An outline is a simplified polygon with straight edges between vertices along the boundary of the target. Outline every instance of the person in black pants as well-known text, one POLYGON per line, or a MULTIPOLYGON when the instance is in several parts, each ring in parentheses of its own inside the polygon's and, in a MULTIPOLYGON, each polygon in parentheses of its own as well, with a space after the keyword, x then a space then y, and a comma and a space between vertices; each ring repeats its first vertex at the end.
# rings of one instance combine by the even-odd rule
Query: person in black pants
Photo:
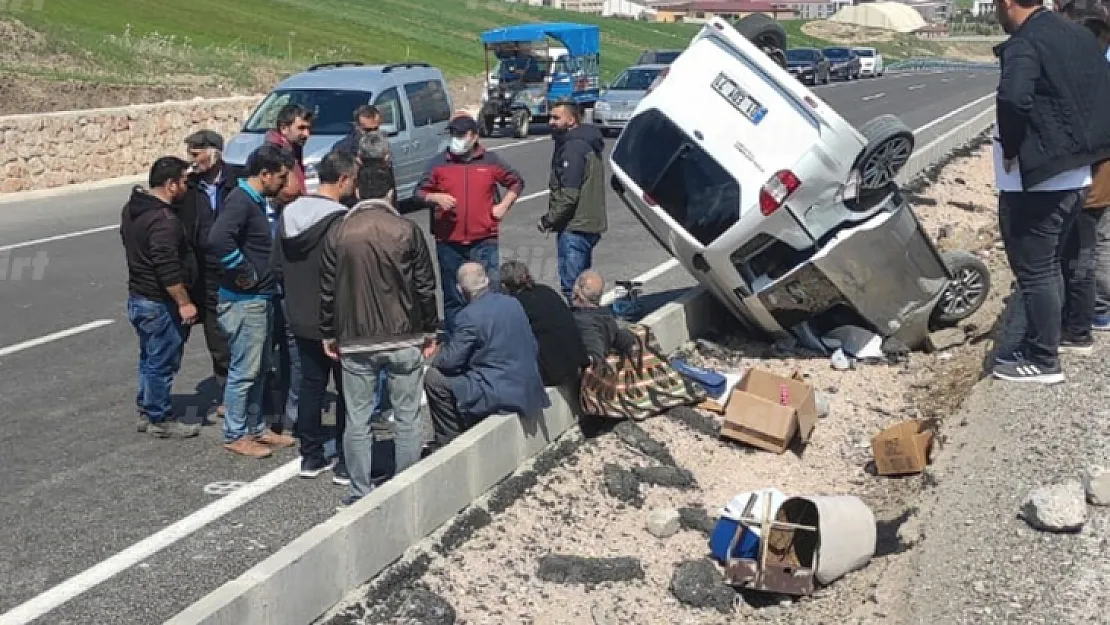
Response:
POLYGON ((1063 248, 1063 275, 1065 287, 1065 296, 1063 304, 1063 331, 1059 350, 1079 353, 1090 353, 1094 348, 1093 327, 1095 318, 1098 229, 1105 208, 1083 208, 1077 211, 1077 217, 1063 248))
POLYGON ((350 482, 341 448, 338 459, 327 460, 324 447, 329 437, 322 425, 322 415, 329 377, 335 382, 338 395, 336 410, 337 438, 342 441, 346 417, 340 362, 330 358, 324 351, 320 326, 321 276, 321 256, 325 243, 337 224, 342 222, 348 211, 343 202, 353 194, 358 172, 358 164, 353 154, 333 151, 320 162, 318 169, 320 184, 316 194, 301 196, 285 207, 280 215, 274 253, 275 266, 284 283, 287 322, 296 340, 295 348, 300 360, 300 379, 295 436, 299 438, 302 461, 300 477, 313 478, 330 469, 335 483, 345 485, 350 482))

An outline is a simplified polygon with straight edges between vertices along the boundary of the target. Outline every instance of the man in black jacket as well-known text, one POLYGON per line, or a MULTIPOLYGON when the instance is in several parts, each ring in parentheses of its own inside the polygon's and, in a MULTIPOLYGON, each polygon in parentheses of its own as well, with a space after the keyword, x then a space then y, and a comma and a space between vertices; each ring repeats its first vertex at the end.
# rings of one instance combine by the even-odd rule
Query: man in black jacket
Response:
POLYGON ((316 194, 302 196, 284 208, 280 217, 274 251, 274 267, 283 282, 288 324, 295 338, 301 373, 295 432, 301 443, 301 477, 313 478, 330 469, 337 484, 349 484, 349 478, 340 450, 338 462, 326 460, 325 447, 327 436, 321 422, 329 376, 335 383, 339 397, 336 407, 336 437, 342 441, 345 422, 345 406, 340 365, 324 353, 320 328, 320 300, 321 256, 325 241, 332 230, 346 215, 347 209, 340 201, 353 193, 359 166, 353 154, 333 151, 323 158, 318 167, 319 187, 316 194))
POLYGON ((1094 36, 1084 28, 1042 7, 1041 0, 995 0, 998 19, 1011 38, 994 48, 1002 69, 997 93, 999 206, 1000 228, 1024 308, 1025 325, 1024 338, 1011 357, 1005 351, 997 357, 993 375, 1004 380, 1060 383, 1064 378, 1058 359, 1061 342, 1063 279, 1060 263, 1061 246, 1083 204, 1091 179, 1091 165, 1110 157, 1110 119, 1101 111, 1110 100, 1110 71, 1094 36))
POLYGON ((584 348, 592 366, 604 361, 611 352, 630 357, 637 341, 630 331, 621 328, 612 312, 602 305, 604 281, 600 274, 593 270, 587 270, 580 275, 573 285, 572 304, 575 321, 578 327, 584 348))
MULTIPOLYGON (((209 232, 228 195, 238 184, 238 169, 222 160, 223 137, 213 130, 201 130, 190 135, 184 140, 192 163, 192 171, 187 180, 187 190, 181 203, 180 216, 190 233, 190 239, 193 243, 200 271, 192 296, 198 305, 199 319, 203 326, 206 345, 212 361, 213 374, 217 384, 219 396, 222 397, 229 365, 230 355, 226 337, 219 328, 217 311, 219 282, 222 269, 218 259, 207 254, 209 232)), ((218 416, 223 417, 224 409, 222 402, 216 409, 218 416)))
POLYGON ((172 436, 190 437, 199 434, 200 424, 185 425, 178 422, 173 413, 171 397, 174 378, 180 369, 184 346, 189 334, 189 326, 197 321, 198 311, 189 294, 198 273, 196 259, 185 229, 174 210, 186 191, 186 174, 189 164, 180 158, 167 156, 156 160, 149 173, 149 191, 136 187, 122 211, 120 233, 125 250, 128 269, 128 316, 138 335, 140 347, 138 388, 136 403, 140 418, 139 430, 161 438, 172 436))
POLYGON ((292 437, 267 431, 263 411, 263 396, 273 337, 273 301, 280 288, 272 271, 270 258, 273 242, 267 210, 268 200, 274 198, 284 187, 295 163, 290 152, 273 145, 263 145, 247 158, 247 175, 227 197, 222 209, 209 234, 209 253, 220 260, 222 268, 218 307, 219 325, 229 339, 231 363, 224 395, 226 410, 224 421, 224 447, 234 453, 259 458, 271 455, 270 447, 288 447, 296 444, 292 437))

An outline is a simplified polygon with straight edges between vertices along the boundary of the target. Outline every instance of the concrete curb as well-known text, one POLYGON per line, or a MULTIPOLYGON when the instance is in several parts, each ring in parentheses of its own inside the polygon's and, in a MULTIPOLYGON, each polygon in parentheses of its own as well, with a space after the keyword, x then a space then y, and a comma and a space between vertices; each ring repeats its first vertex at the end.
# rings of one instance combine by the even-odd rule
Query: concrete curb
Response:
MULTIPOLYGON (((367 498, 312 529, 236 579, 230 581, 167 621, 165 625, 304 625, 326 613, 354 589, 368 581, 506 477, 577 424, 571 408, 557 388, 547 390, 553 406, 537 421, 511 416, 490 417, 445 448, 394 479, 367 498)), ((645 317, 641 322, 651 327, 665 354, 718 325, 726 312, 704 288, 697 287, 645 317)), ((911 158, 903 172, 908 182, 983 132, 994 120, 993 107, 934 140, 911 158)))
MULTIPOLYGON (((302 625, 313 621, 343 599, 349 591, 370 580, 425 538, 573 427, 577 420, 559 389, 547 389, 552 405, 539 420, 500 415, 488 418, 444 448, 393 479, 356 504, 308 531, 273 555, 166 621, 166 625, 302 625)), ((642 320, 652 327, 663 348, 668 351, 707 330, 716 303, 708 293, 696 288, 642 320)))

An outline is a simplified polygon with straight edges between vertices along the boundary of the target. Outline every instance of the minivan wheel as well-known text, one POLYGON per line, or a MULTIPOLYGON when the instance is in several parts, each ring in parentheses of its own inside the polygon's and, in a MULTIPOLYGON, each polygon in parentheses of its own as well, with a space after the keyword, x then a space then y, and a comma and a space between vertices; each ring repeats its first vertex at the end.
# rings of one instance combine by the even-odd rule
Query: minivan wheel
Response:
POLYGON ((530 114, 526 111, 520 111, 514 118, 514 138, 526 138, 529 133, 530 114))
POLYGON ((894 181, 911 156, 915 145, 914 133, 897 116, 888 114, 876 117, 864 124, 860 131, 868 143, 857 159, 856 168, 859 173, 859 183, 861 190, 871 191, 881 189, 894 181))
POLYGON ((754 13, 735 22, 733 26, 736 31, 761 49, 782 66, 785 67, 785 56, 783 51, 787 49, 787 37, 783 26, 770 17, 760 13, 754 13))
POLYGON ((991 284, 989 268, 983 261, 973 254, 965 251, 945 251, 940 255, 954 277, 947 285, 932 314, 933 324, 940 326, 953 326, 974 314, 984 303, 989 293, 991 284))

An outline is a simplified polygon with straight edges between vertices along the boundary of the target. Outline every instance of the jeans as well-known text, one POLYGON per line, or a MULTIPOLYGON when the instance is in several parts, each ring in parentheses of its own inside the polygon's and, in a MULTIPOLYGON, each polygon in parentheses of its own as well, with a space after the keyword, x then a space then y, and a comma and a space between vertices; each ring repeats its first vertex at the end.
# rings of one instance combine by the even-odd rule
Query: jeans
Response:
POLYGON ((424 389, 435 434, 435 442, 437 446, 444 446, 479 422, 486 415, 474 415, 462 412, 458 407, 451 386, 451 378, 434 367, 429 367, 425 374, 424 389))
POLYGON ((400 349, 367 353, 353 353, 342 356, 343 388, 348 412, 343 444, 345 461, 351 477, 351 495, 357 498, 365 496, 371 491, 372 445, 371 423, 379 391, 379 377, 384 369, 388 377, 386 385, 392 402, 395 421, 395 473, 399 473, 416 463, 420 458, 422 439, 419 421, 424 358, 419 347, 409 347, 400 349))
POLYGON ((489 277, 491 291, 499 291, 499 240, 495 237, 467 245, 441 242, 437 242, 436 248, 444 301, 444 330, 448 335, 453 331, 455 315, 465 306, 465 302, 457 289, 457 271, 464 262, 471 261, 483 264, 489 277))
POLYGON ((1095 315, 1100 316, 1110 316, 1110 210, 1105 209, 1100 217, 1096 229, 1096 270, 1095 274, 1096 292, 1095 315))
POLYGON ((152 423, 159 423, 174 418, 172 404, 172 389, 174 378, 180 370, 188 328, 182 325, 175 304, 147 299, 136 295, 130 295, 127 304, 128 318, 136 330, 139 339, 138 386, 136 405, 140 415, 144 416, 152 423))
POLYGON ((270 300, 260 298, 237 301, 220 301, 218 308, 220 326, 228 338, 231 355, 228 378, 224 395, 225 414, 224 423, 224 443, 232 443, 247 435, 262 435, 266 426, 263 409, 267 373, 271 368, 271 333, 273 317, 273 304, 270 300))
POLYGON ((287 322, 287 310, 284 298, 275 298, 273 307, 272 340, 271 348, 273 352, 267 377, 264 415, 273 415, 276 424, 294 426, 298 415, 298 399, 301 380, 301 366, 295 337, 287 322))
MULTIPOLYGON (((342 381, 342 369, 339 363, 328 357, 320 340, 296 338, 296 348, 300 356, 301 376, 299 391, 298 417, 295 423, 295 432, 300 441, 300 450, 302 457, 323 459, 326 454, 325 448, 330 436, 322 424, 322 414, 328 386, 329 377, 335 381, 338 397, 336 408, 336 437, 342 439, 344 431, 346 412, 342 381)), ((342 461, 343 456, 341 449, 338 455, 342 461)))
POLYGON ((1065 288, 1065 296, 1063 310, 1063 336, 1068 339, 1086 340, 1090 338, 1095 315, 1096 287, 1096 260, 1097 232, 1099 221, 1105 209, 1080 209, 1065 243, 1063 254, 1063 273, 1065 288))
POLYGON ((1027 360, 1046 369, 1055 369, 1058 365, 1058 349, 1061 338, 1064 289, 1064 282, 1061 262, 1063 245, 1086 195, 1086 190, 1041 192, 1003 192, 999 194, 999 223, 1009 263, 1017 281, 1016 297, 1020 298, 1013 316, 1014 327, 1006 334, 1023 337, 1015 350, 1002 350, 1003 355, 1019 350, 1027 360))
POLYGON ((599 241, 601 235, 596 233, 587 233, 565 230, 558 232, 557 239, 558 269, 562 293, 568 302, 572 301, 574 283, 581 274, 592 267, 592 251, 599 241))

